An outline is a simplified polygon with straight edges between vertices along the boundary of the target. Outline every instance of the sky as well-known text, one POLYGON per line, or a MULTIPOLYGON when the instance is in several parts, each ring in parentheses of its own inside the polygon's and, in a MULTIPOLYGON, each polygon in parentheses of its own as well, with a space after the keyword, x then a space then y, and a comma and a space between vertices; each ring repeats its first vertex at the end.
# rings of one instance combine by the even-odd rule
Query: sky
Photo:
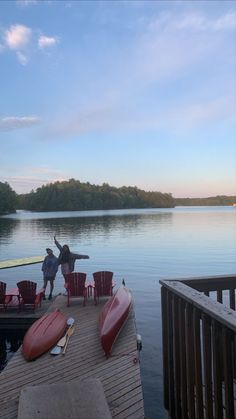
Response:
POLYGON ((203 197, 219 195, 236 195, 236 1, 180 1, 176 0, 170 1, 73 1, 1 0, 0 8, 0 182, 8 182, 17 193, 26 193, 51 182, 73 179, 98 185, 106 183, 112 186, 136 186, 147 191, 170 193, 175 197, 203 197))

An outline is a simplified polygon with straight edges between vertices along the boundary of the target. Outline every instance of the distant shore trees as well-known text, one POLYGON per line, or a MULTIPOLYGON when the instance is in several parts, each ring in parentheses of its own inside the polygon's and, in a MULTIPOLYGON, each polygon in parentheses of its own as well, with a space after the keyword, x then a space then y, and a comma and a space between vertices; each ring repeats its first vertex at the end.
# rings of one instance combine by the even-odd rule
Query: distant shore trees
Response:
POLYGON ((170 193, 152 192, 147 192, 136 187, 128 187, 124 186, 119 188, 113 187, 104 182, 101 186, 88 183, 83 183, 72 178, 68 181, 56 182, 43 186, 28 194, 18 195, 18 208, 34 211, 65 211, 118 209, 141 208, 171 208, 175 206, 174 199, 170 193))
POLYGON ((227 196, 223 195, 205 198, 173 198, 171 193, 151 192, 147 192, 136 187, 124 186, 119 188, 111 186, 106 183, 99 185, 90 184, 89 182, 83 183, 78 180, 72 179, 67 181, 57 182, 48 184, 26 194, 16 194, 7 182, 4 183, 0 182, 0 215, 2 215, 16 212, 16 209, 22 209, 32 211, 68 211, 91 210, 97 210, 147 208, 172 208, 176 206, 230 206, 236 203, 236 196, 227 196))
POLYGON ((10 185, 6 182, 5 183, 1 182, 0 183, 0 215, 2 215, 16 212, 17 204, 17 196, 16 192, 11 189, 10 185))
POLYGON ((221 195, 219 196, 203 198, 175 198, 175 205, 180 206, 232 206, 235 202, 236 204, 236 196, 229 196, 221 195))

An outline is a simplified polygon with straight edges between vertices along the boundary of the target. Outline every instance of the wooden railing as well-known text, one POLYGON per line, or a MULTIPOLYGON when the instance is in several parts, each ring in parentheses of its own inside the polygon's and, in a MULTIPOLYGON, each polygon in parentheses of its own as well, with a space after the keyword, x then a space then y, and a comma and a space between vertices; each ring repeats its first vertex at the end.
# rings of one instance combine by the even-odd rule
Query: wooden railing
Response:
POLYGON ((234 381, 236 374, 236 322, 235 301, 236 275, 221 277, 194 278, 181 280, 161 280, 162 314, 163 355, 164 404, 171 419, 231 419, 236 418, 234 395, 235 386, 234 381), (228 306, 221 304, 225 298, 228 306), (214 299, 210 297, 214 294, 214 299))

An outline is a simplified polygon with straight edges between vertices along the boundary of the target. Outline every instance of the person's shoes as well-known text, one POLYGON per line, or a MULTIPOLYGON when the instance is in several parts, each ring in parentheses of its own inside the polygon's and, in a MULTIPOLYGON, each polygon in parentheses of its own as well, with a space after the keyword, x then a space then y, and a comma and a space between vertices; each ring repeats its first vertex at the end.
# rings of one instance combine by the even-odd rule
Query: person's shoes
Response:
POLYGON ((52 298, 52 294, 49 294, 48 300, 51 300, 52 298))

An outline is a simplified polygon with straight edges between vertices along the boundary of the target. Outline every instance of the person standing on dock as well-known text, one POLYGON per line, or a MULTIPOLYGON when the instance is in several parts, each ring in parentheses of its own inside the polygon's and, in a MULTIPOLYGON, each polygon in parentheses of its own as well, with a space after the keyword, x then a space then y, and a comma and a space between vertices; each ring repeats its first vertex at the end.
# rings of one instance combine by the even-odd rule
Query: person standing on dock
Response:
MULTIPOLYGON (((53 253, 52 249, 48 248, 46 249, 47 255, 43 262, 42 269, 44 276, 44 285, 43 287, 45 291, 47 286, 48 280, 50 283, 50 293, 48 299, 51 300, 52 298, 52 294, 54 287, 54 282, 58 268, 58 259, 53 253)), ((44 298, 45 300, 45 296, 44 294, 44 298)))
POLYGON ((57 240, 55 235, 54 237, 54 241, 60 252, 58 259, 58 264, 61 265, 61 271, 66 283, 66 274, 68 274, 74 271, 75 261, 77 259, 89 259, 89 256, 87 255, 76 254, 71 252, 68 245, 64 244, 63 247, 57 240))

